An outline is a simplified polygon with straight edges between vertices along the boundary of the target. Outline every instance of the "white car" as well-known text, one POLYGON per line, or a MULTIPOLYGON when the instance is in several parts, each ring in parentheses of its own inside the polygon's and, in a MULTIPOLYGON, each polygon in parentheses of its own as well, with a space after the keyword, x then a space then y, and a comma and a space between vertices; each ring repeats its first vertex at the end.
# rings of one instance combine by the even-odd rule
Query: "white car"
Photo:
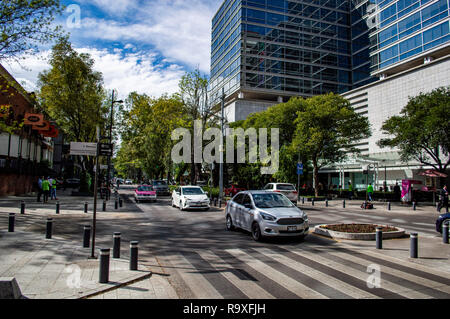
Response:
POLYGON ((267 191, 275 192, 280 193, 284 195, 289 198, 292 202, 296 204, 298 201, 298 193, 295 186, 291 184, 285 183, 270 183, 265 186, 264 190, 267 191))
POLYGON ((172 207, 177 207, 181 210, 192 209, 199 209, 210 210, 210 201, 207 195, 201 187, 195 186, 182 186, 174 190, 172 194, 172 207))

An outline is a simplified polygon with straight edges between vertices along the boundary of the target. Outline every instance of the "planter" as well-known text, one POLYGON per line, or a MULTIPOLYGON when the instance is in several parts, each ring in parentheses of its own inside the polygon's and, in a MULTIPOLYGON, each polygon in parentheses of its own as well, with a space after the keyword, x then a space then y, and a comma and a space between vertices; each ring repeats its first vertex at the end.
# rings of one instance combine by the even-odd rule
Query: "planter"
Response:
MULTIPOLYGON (((360 232, 354 232, 338 231, 330 229, 324 227, 337 226, 344 226, 344 224, 340 225, 325 225, 319 225, 314 228, 314 233, 317 234, 336 239, 355 240, 372 241, 376 241, 376 232, 366 232, 368 233, 360 232)), ((383 231, 383 239, 389 239, 400 238, 405 235, 405 230, 397 227, 388 226, 384 225, 369 225, 375 227, 373 228, 379 227, 395 229, 391 231, 383 231)), ((359 224, 359 226, 369 226, 366 224, 359 224)), ((358 226, 358 224, 348 224, 354 226, 358 226)))

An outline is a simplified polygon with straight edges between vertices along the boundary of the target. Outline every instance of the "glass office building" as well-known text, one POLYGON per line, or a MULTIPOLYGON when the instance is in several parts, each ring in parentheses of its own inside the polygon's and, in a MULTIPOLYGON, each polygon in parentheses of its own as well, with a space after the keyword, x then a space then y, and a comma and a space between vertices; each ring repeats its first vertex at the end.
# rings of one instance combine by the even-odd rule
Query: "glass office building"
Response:
POLYGON ((228 100, 260 100, 278 102, 286 101, 292 96, 311 96, 329 92, 344 93, 424 62, 424 57, 436 58, 448 54, 450 40, 449 29, 449 0, 290 0, 225 0, 212 21, 212 29, 210 95, 216 102, 223 89, 228 100))

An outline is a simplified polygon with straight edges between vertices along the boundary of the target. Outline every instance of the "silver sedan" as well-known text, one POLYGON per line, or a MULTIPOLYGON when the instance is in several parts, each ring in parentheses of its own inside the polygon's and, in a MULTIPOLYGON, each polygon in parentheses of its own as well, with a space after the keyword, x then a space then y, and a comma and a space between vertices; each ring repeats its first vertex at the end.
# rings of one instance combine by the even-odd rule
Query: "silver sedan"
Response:
POLYGON ((226 226, 227 230, 232 230, 235 228, 240 228, 252 233, 254 240, 258 241, 265 237, 284 236, 304 238, 308 234, 309 228, 309 223, 307 215, 297 207, 283 194, 264 191, 246 191, 238 194, 230 201, 227 203, 226 212, 226 226))

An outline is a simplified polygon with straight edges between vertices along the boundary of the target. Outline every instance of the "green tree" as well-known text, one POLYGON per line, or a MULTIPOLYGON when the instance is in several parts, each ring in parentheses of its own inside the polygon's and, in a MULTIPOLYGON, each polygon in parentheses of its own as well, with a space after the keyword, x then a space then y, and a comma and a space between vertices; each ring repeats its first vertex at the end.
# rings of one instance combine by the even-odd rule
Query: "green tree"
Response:
POLYGON ((316 96, 305 100, 298 98, 293 100, 293 103, 298 103, 301 110, 297 112, 296 127, 296 132, 293 141, 293 147, 305 156, 312 163, 314 179, 314 188, 317 197, 319 191, 317 186, 319 169, 327 164, 340 162, 346 159, 348 153, 358 153, 358 149, 353 146, 355 143, 370 136, 370 126, 367 118, 355 112, 348 101, 341 96, 331 93, 331 94, 316 96))
POLYGON ((17 59, 22 53, 34 53, 38 51, 38 44, 44 44, 55 39, 60 37, 62 34, 60 26, 55 26, 53 22, 58 15, 60 15, 63 9, 59 0, 2 0, 0 3, 0 60, 5 59, 17 59))
POLYGON ((414 159, 425 165, 429 165, 441 172, 445 172, 450 164, 450 139, 449 135, 450 129, 450 122, 449 118, 450 110, 450 86, 438 88, 429 93, 422 93, 415 97, 411 97, 408 103, 398 116, 394 116, 384 122, 382 129, 383 133, 389 135, 390 137, 382 139, 377 143, 381 147, 399 148, 401 159, 406 162, 414 159))

